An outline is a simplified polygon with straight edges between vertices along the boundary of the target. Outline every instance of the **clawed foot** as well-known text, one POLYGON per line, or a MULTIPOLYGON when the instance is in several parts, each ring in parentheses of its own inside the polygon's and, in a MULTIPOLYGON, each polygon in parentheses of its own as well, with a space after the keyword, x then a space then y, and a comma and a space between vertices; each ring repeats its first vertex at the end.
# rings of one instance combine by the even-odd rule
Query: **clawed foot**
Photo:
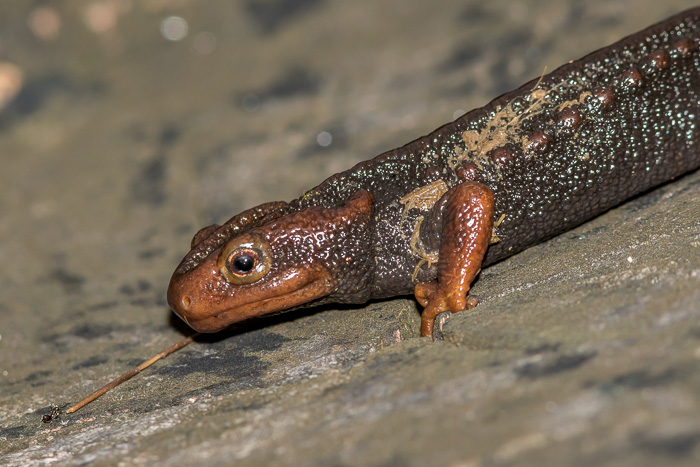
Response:
POLYGON ((438 314, 435 318, 433 322, 432 337, 431 335, 433 341, 440 340, 444 340, 443 329, 444 323, 448 321, 452 314, 450 311, 445 311, 438 314))
POLYGON ((428 298, 424 293, 416 293, 416 297, 421 305, 425 307, 422 313, 421 320, 421 336, 425 337, 429 336, 434 340, 442 340, 442 327, 452 313, 464 311, 475 307, 479 301, 477 297, 473 295, 469 295, 464 299, 462 306, 454 306, 450 307, 439 291, 428 298))
MULTIPOLYGON (((433 341, 440 340, 444 340, 443 329, 444 324, 450 319, 453 313, 449 311, 443 311, 434 318, 432 327, 431 336, 433 341)), ((475 296, 467 296, 467 305, 466 309, 474 308, 478 303, 478 298, 475 296)))

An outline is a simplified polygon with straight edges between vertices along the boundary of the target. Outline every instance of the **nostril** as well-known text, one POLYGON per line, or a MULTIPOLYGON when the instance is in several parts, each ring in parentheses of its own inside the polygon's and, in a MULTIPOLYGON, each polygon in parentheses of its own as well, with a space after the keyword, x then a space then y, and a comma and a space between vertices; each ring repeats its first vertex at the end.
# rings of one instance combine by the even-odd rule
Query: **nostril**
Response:
POLYGON ((181 300, 181 304, 183 308, 183 309, 187 310, 191 304, 191 300, 189 296, 183 296, 181 300))

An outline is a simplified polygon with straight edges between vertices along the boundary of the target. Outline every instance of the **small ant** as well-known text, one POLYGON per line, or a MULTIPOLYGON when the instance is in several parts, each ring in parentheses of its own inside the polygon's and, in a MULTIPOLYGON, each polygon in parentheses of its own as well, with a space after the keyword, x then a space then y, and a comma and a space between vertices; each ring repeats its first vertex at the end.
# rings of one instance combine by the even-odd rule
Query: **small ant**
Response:
POLYGON ((50 407, 51 409, 50 413, 42 415, 42 422, 47 423, 54 421, 58 421, 63 413, 63 407, 51 405, 50 407))

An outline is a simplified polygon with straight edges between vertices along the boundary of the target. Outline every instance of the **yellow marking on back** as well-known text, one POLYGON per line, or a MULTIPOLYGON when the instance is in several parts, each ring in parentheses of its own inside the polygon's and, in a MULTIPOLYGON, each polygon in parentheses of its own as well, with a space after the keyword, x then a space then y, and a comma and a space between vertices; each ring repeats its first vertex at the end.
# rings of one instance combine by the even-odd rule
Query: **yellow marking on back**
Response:
POLYGON ((416 282, 417 276, 422 266, 427 263, 428 267, 438 263, 439 257, 439 253, 434 251, 427 251, 423 243, 420 238, 420 229, 421 225, 424 220, 424 216, 418 216, 413 232, 409 245, 413 254, 420 259, 413 271, 411 278, 412 282, 416 282))
POLYGON ((446 183, 440 179, 429 184, 418 188, 414 190, 400 199, 399 202, 405 205, 403 215, 404 217, 408 210, 416 208, 422 210, 427 210, 431 209, 444 193, 448 192, 448 187, 446 183))
POLYGON ((504 212, 499 218, 493 225, 491 237, 489 242, 490 246, 492 244, 498 243, 502 240, 497 236, 496 231, 503 221, 505 219, 506 215, 504 212))

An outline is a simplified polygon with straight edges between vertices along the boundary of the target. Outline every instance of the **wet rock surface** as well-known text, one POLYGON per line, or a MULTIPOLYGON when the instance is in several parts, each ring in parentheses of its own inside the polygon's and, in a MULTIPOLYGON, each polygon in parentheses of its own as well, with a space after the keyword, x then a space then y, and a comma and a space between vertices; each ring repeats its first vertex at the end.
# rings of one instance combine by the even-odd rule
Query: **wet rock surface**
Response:
POLYGON ((301 310, 202 338, 82 410, 47 424, 40 421, 51 405, 72 403, 190 332, 168 310, 163 296, 170 275, 198 228, 265 201, 294 198, 326 176, 417 137, 533 77, 693 5, 685 1, 671 7, 653 2, 589 2, 584 7, 549 1, 528 7, 507 2, 398 2, 281 1, 217 3, 109 0, 79 3, 0 3, 0 62, 15 74, 1 76, 0 153, 0 465, 190 463, 262 465, 698 465, 700 448, 700 173, 691 174, 639 197, 571 231, 482 271, 473 291, 482 301, 476 309, 447 319, 439 342, 418 338, 419 311, 410 297, 353 307, 301 310))

